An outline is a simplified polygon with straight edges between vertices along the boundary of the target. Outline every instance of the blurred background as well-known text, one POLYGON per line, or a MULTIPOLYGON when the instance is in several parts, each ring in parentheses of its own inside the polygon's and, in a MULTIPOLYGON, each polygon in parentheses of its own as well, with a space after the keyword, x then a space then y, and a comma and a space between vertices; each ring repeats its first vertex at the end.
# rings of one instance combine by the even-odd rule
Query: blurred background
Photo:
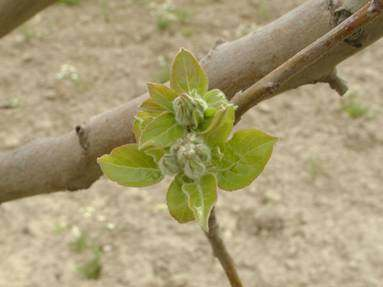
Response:
MULTIPOLYGON (((284 94, 261 104, 246 115, 240 127, 256 127, 280 138, 271 161, 262 176, 248 189, 234 193, 220 193, 217 211, 225 240, 234 257, 246 286, 314 286, 381 287, 383 283, 383 84, 383 42, 381 41, 341 65, 340 72, 349 82, 351 91, 342 99, 325 85, 308 86, 284 94)), ((144 92, 147 81, 164 82, 168 80, 168 63, 180 47, 186 47, 199 56, 206 54, 218 40, 230 41, 250 33, 305 1, 259 0, 182 0, 165 1, 131 0, 65 0, 39 14, 0 41, 0 150, 7 151, 37 138, 62 134, 92 116, 124 103, 144 92)), ((88 190, 71 193, 65 192, 24 199, 0 205, 0 287, 79 286, 111 286, 178 287, 228 286, 221 268, 212 256, 206 239, 196 224, 178 225, 169 215, 165 204, 166 184, 147 189, 125 189, 102 178, 88 190)))

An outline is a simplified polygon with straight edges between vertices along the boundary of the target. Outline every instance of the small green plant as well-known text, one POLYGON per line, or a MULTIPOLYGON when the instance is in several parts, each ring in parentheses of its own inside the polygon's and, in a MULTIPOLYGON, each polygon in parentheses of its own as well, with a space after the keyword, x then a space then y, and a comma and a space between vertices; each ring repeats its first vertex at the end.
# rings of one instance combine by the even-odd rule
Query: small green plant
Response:
POLYGON ((20 107, 21 103, 20 99, 16 97, 12 97, 7 99, 6 100, 4 103, 0 103, 0 109, 16 109, 20 107))
POLYGON ((81 0, 59 0, 60 3, 71 6, 78 5, 80 4, 81 0))
POLYGON ((87 249, 88 247, 88 240, 87 236, 84 232, 80 232, 70 243, 69 241, 69 247, 73 252, 77 253, 81 253, 87 249))
MULTIPOLYGON (((65 236, 65 233, 70 232, 70 240, 68 243, 68 249, 78 257, 81 256, 81 259, 77 260, 76 261, 74 270, 83 278, 93 280, 99 279, 102 273, 102 260, 103 250, 110 251, 110 245, 101 245, 99 241, 103 234, 97 233, 91 235, 85 227, 80 228, 77 224, 69 224, 64 222, 54 224, 53 232, 58 236, 65 236)), ((90 218, 94 211, 92 207, 88 207, 82 211, 84 218, 90 218)), ((105 224, 105 218, 99 217, 98 221, 105 225, 104 228, 110 229, 109 227, 112 223, 105 224)))
POLYGON ((205 72, 192 54, 182 48, 173 61, 170 76, 170 88, 161 84, 149 83, 148 88, 151 97, 143 103, 136 117, 134 128, 137 143, 119 147, 113 150, 111 154, 102 156, 98 161, 105 175, 110 179, 122 185, 132 187, 144 187, 158 183, 166 176, 174 177, 167 194, 167 204, 171 215, 181 224, 196 220, 204 231, 208 233, 208 219, 217 199, 217 187, 227 191, 239 190, 251 184, 263 170, 271 155, 276 138, 255 129, 242 130, 237 132, 228 140, 234 125, 236 107, 228 101, 222 91, 216 89, 208 91, 208 79, 205 72))
POLYGON ((83 278, 92 280, 96 280, 100 278, 102 270, 102 266, 101 259, 102 252, 100 248, 95 246, 92 250, 92 257, 88 260, 83 263, 76 266, 76 270, 83 278))
POLYGON ((345 96, 342 107, 342 109, 350 118, 355 119, 368 116, 371 116, 370 109, 370 108, 366 106, 359 101, 356 93, 354 92, 350 92, 349 94, 345 96))
POLYGON ((56 79, 62 81, 70 81, 73 83, 78 84, 80 81, 80 76, 76 68, 76 67, 73 66, 69 64, 63 64, 62 66, 61 64, 60 70, 56 75, 56 79))
POLYGON ((108 0, 99 0, 99 4, 102 16, 103 16, 105 22, 110 22, 110 12, 108 0))
POLYGON ((156 18, 156 23, 158 30, 165 30, 169 28, 173 23, 185 23, 189 20, 190 16, 190 13, 186 10, 178 7, 174 5, 171 1, 166 1, 166 2, 160 5, 153 4, 152 7, 154 11, 154 15, 156 18))
POLYGON ((270 10, 269 3, 271 1, 264 0, 260 0, 258 4, 258 6, 256 10, 256 13, 258 17, 261 21, 265 21, 269 20, 270 16, 270 10))
POLYGON ((20 28, 18 29, 21 34, 23 39, 25 42, 29 42, 34 38, 37 36, 35 32, 33 30, 28 24, 23 24, 25 25, 20 26, 20 28))

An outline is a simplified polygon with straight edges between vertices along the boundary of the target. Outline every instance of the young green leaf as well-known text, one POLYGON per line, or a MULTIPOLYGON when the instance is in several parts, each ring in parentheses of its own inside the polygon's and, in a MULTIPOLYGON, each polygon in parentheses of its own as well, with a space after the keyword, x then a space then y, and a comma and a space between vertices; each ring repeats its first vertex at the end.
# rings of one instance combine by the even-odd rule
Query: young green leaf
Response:
POLYGON ((182 187, 182 189, 186 194, 188 198, 188 203, 189 207, 193 212, 195 218, 201 227, 205 232, 208 232, 208 222, 210 214, 216 202, 217 198, 217 180, 213 174, 207 174, 198 181, 194 181, 193 183, 185 183, 182 187))
POLYGON ((175 143, 176 141, 184 135, 186 131, 176 121, 173 114, 169 112, 165 112, 156 118, 151 121, 147 126, 145 126, 141 132, 140 141, 140 150, 151 146, 158 147, 168 147, 175 143))
POLYGON ((220 161, 216 161, 215 164, 218 171, 217 175, 218 179, 218 185, 222 190, 231 191, 241 189, 251 184, 262 172, 271 156, 274 144, 276 143, 277 139, 262 132, 254 129, 238 131, 228 143, 222 146, 223 157, 220 161))
POLYGON ((111 180, 125 186, 134 187, 143 187, 152 185, 157 183, 163 179, 163 175, 157 166, 152 157, 139 150, 137 144, 129 144, 113 149, 110 155, 105 155, 99 158, 98 157, 98 162, 104 174, 111 180))
POLYGON ((181 49, 176 56, 173 62, 172 67, 170 81, 171 88, 180 94, 185 92, 189 94, 192 90, 196 90, 198 94, 203 95, 207 92, 208 88, 208 80, 207 76, 205 72, 200 65, 197 59, 188 51, 184 49, 181 49))
POLYGON ((160 148, 151 147, 145 150, 144 149, 145 154, 146 154, 152 157, 155 162, 159 162, 160 160, 164 155, 165 154, 165 150, 161 148, 160 148))
POLYGON ((186 223, 194 220, 193 211, 189 207, 188 203, 188 199, 186 195, 182 190, 182 186, 184 183, 182 175, 178 175, 173 181, 170 186, 167 193, 167 203, 169 211, 173 218, 174 218, 180 223, 186 223))
POLYGON ((139 144, 142 131, 149 123, 160 115, 165 111, 161 110, 161 112, 155 111, 149 112, 151 111, 146 110, 142 110, 140 111, 139 111, 135 118, 135 120, 133 124, 133 130, 137 143, 138 141, 139 144))
POLYGON ((152 98, 148 98, 150 99, 145 100, 141 105, 138 113, 135 118, 135 120, 133 124, 133 131, 137 142, 140 142, 141 131, 154 119, 167 110, 158 104, 152 98))
POLYGON ((162 84, 150 83, 148 83, 148 90, 151 97, 154 101, 157 104, 163 108, 169 111, 173 111, 173 106, 172 101, 177 97, 177 93, 173 90, 162 84))
POLYGON ((225 95, 221 90, 217 89, 214 89, 207 92, 204 97, 209 107, 212 107, 217 109, 223 106, 226 106, 231 103, 227 100, 227 99, 225 95))
POLYGON ((140 111, 146 112, 149 113, 156 115, 160 114, 166 111, 166 108, 165 108, 160 105, 152 98, 148 98, 142 103, 140 107, 140 111))
POLYGON ((201 133, 205 141, 208 145, 212 147, 225 143, 233 128, 235 117, 235 112, 234 107, 228 106, 227 108, 218 110, 215 114, 210 123, 207 129, 201 133))

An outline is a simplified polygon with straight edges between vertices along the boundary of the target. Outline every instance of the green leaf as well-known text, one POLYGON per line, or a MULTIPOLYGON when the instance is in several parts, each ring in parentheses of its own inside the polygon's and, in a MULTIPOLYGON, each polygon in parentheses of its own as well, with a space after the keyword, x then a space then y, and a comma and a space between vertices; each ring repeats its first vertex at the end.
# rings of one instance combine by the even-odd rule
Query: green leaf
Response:
POLYGON ((171 88, 180 94, 185 92, 189 93, 193 90, 197 90, 198 94, 203 95, 207 92, 208 88, 208 80, 207 76, 205 72, 200 65, 197 59, 188 51, 184 49, 181 49, 176 56, 173 62, 172 67, 170 81, 171 88))
POLYGON ((218 185, 222 190, 231 191, 241 189, 249 185, 261 174, 270 158, 273 150, 273 147, 277 140, 276 138, 254 129, 238 131, 228 143, 222 146, 223 158, 219 161, 214 162, 217 169, 218 185))
POLYGON ((139 144, 142 131, 150 122, 160 115, 163 111, 159 112, 150 112, 146 110, 142 110, 144 111, 139 111, 135 118, 135 120, 133 124, 133 130, 137 143, 138 141, 139 144))
POLYGON ((157 114, 157 115, 162 113, 167 110, 166 109, 156 102, 153 98, 148 98, 150 99, 147 99, 142 103, 140 107, 140 111, 142 111, 153 114, 157 114))
POLYGON ((221 107, 222 105, 226 106, 226 105, 230 104, 225 95, 221 90, 217 89, 214 89, 209 91, 205 94, 204 98, 207 103, 209 107, 212 107, 217 109, 221 107))
POLYGON ((133 124, 133 130, 136 140, 136 142, 140 142, 141 133, 144 128, 154 119, 166 111, 164 108, 159 105, 151 98, 145 100, 141 105, 138 113, 135 118, 135 120, 133 124))
POLYGON ((187 183, 182 186, 182 189, 186 194, 188 198, 188 204, 190 208, 193 212, 195 218, 201 227, 205 232, 208 232, 208 222, 210 214, 216 202, 217 198, 217 181, 214 175, 210 174, 207 174, 198 181, 191 183, 187 183))
POLYGON ((176 121, 173 114, 169 112, 165 112, 156 118, 151 121, 148 125, 144 127, 141 133, 140 142, 140 150, 151 146, 158 147, 169 147, 185 134, 184 128, 179 125, 176 121))
POLYGON ((228 106, 226 109, 222 109, 216 112, 209 125, 207 129, 201 133, 206 143, 211 147, 225 143, 233 128, 235 117, 235 111, 232 106, 228 106))
POLYGON ((171 89, 164 85, 160 84, 152 83, 148 83, 148 87, 149 93, 154 102, 163 108, 169 111, 173 111, 173 107, 172 103, 175 98, 177 97, 177 93, 172 89, 171 89))
POLYGON ((177 220, 180 223, 186 223, 194 220, 193 211, 189 207, 188 203, 188 199, 186 195, 182 190, 182 186, 184 183, 182 175, 178 175, 173 181, 170 186, 167 193, 167 203, 169 211, 173 218, 177 220))
POLYGON ((162 157, 164 156, 165 152, 165 150, 161 148, 156 148, 152 147, 145 150, 144 149, 145 154, 146 154, 152 157, 155 162, 159 162, 162 157))
POLYGON ((152 185, 158 183, 163 179, 163 175, 157 166, 152 157, 139 150, 137 144, 129 144, 113 149, 110 155, 104 155, 97 160, 104 174, 111 180, 125 186, 134 187, 143 187, 152 185))

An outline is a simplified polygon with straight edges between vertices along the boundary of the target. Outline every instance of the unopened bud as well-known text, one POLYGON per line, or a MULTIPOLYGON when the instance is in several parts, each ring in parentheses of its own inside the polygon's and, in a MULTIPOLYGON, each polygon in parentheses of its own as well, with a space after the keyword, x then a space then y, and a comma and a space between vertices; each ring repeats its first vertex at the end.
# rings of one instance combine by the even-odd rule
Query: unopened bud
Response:
POLYGON ((159 163, 159 167, 163 174, 169 175, 173 175, 178 174, 181 170, 178 164, 178 162, 176 157, 174 154, 168 153, 170 154, 165 154, 161 159, 159 163))
POLYGON ((170 149, 169 153, 163 156, 159 164, 161 170, 164 174, 173 175, 182 172, 188 177, 192 179, 197 179, 204 175, 207 169, 207 165, 211 159, 211 152, 209 147, 204 143, 202 139, 195 134, 189 133, 183 138, 177 141, 170 149))
POLYGON ((192 93, 188 94, 189 93, 184 93, 179 96, 174 100, 173 105, 173 109, 174 107, 176 121, 181 125, 185 127, 194 129, 198 127, 201 122, 203 121, 204 117, 205 110, 207 109, 207 104, 202 97, 193 91, 192 93))
POLYGON ((193 158, 186 161, 184 168, 184 172, 186 176, 192 179, 197 179, 204 175, 206 172, 206 167, 203 161, 202 161, 198 158, 193 158))

